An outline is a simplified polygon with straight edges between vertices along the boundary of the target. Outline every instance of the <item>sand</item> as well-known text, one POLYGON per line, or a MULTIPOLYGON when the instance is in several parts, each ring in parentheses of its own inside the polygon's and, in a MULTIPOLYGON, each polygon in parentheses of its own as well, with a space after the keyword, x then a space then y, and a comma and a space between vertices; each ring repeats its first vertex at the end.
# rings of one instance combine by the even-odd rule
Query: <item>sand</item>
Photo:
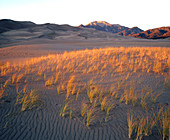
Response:
MULTIPOLYGON (((15 105, 16 94, 16 85, 9 85, 5 92, 5 96, 0 99, 0 140, 70 140, 124 140, 128 139, 128 133, 127 114, 129 111, 136 112, 144 112, 138 103, 137 107, 133 107, 132 105, 126 105, 125 103, 121 103, 117 100, 112 101, 116 104, 111 113, 108 122, 104 122, 104 115, 99 113, 98 116, 99 116, 90 127, 91 128, 86 127, 82 117, 76 112, 80 112, 80 105, 83 100, 89 100, 85 92, 81 93, 79 97, 77 102, 72 103, 76 108, 76 109, 71 120, 68 115, 61 117, 60 114, 60 110, 65 101, 65 94, 57 94, 56 84, 48 87, 44 87, 44 81, 40 79, 41 80, 36 81, 32 81, 30 85, 28 85, 28 89, 34 88, 38 89, 38 93, 43 101, 43 107, 37 110, 33 109, 28 111, 20 112, 21 105, 15 105)), ((61 54, 65 51, 70 52, 74 50, 80 50, 97 48, 118 47, 122 46, 127 47, 131 46, 140 47, 146 46, 149 47, 170 47, 170 42, 166 40, 155 41, 155 40, 147 41, 149 40, 129 40, 117 41, 101 39, 77 40, 66 39, 64 40, 59 39, 57 40, 41 40, 37 40, 27 41, 18 43, 5 45, 1 45, 0 52, 0 60, 2 64, 8 61, 13 63, 17 63, 26 61, 33 57, 37 57, 44 56, 50 54, 61 54)), ((164 105, 168 106, 170 97, 169 92, 170 88, 165 90, 164 85, 164 78, 169 75, 165 74, 161 75, 162 74, 148 73, 139 75, 139 73, 131 75, 131 79, 138 83, 140 78, 142 84, 138 85, 138 89, 143 87, 149 85, 156 91, 162 91, 163 93, 159 98, 156 103, 156 105, 164 105), (158 87, 154 86, 159 83, 158 87)), ((110 76, 106 74, 106 80, 100 82, 104 87, 112 83, 108 80, 110 76)), ((121 81, 121 79, 125 77, 127 73, 123 75, 114 75, 114 82, 121 81)), ((161 138, 156 133, 149 137, 143 137, 145 139, 157 140, 161 138)), ((85 76, 81 75, 79 76, 87 82, 90 75, 85 76)), ((6 79, 8 77, 1 76, 2 79, 6 79)), ((149 104, 151 106, 155 109, 155 105, 149 104)), ((24 85, 24 83, 20 83, 20 87, 24 85)), ((75 95, 73 97, 75 100, 75 95)))

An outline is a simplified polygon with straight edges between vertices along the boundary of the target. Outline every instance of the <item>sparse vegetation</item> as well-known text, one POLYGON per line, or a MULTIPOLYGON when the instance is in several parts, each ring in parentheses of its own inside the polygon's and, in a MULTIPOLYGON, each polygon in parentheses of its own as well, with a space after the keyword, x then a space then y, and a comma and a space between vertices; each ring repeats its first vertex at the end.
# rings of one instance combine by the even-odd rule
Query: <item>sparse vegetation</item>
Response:
POLYGON ((0 99, 1 99, 3 95, 5 90, 2 85, 1 83, 0 94, 0 99))
POLYGON ((95 112, 96 112, 95 108, 92 106, 87 110, 86 123, 86 124, 88 128, 90 124, 95 120, 96 116, 95 112))
POLYGON ((21 111, 26 111, 27 109, 30 110, 36 107, 37 109, 38 107, 38 109, 42 107, 43 103, 39 96, 36 92, 36 90, 31 90, 30 92, 26 93, 24 88, 22 91, 18 92, 18 93, 16 101, 16 105, 19 104, 21 104, 21 111))
POLYGON ((117 118, 112 116, 115 109, 115 103, 120 105, 118 110, 125 106, 134 109, 137 107, 143 114, 139 116, 128 112, 127 122, 128 121, 129 138, 136 137, 136 139, 142 139, 143 136, 148 136, 153 134, 153 128, 157 128, 162 139, 164 140, 169 138, 169 111, 164 112, 162 108, 155 113, 148 112, 158 104, 157 100, 162 93, 162 85, 168 89, 169 83, 168 79, 169 73, 170 64, 169 61, 169 48, 152 48, 152 49, 143 47, 139 48, 126 48, 122 47, 118 48, 109 48, 86 50, 66 52, 53 55, 44 56, 30 59, 28 61, 17 64, 10 64, 9 62, 1 66, 0 65, 1 74, 6 80, 2 81, 0 92, 0 99, 1 99, 5 91, 16 86, 17 97, 16 98, 16 104, 20 107, 22 112, 28 110, 41 107, 42 105, 42 101, 38 93, 34 90, 27 89, 27 85, 33 85, 38 87, 37 83, 43 86, 42 90, 54 90, 57 97, 62 96, 66 102, 62 105, 60 112, 60 116, 65 117, 69 116, 71 120, 74 116, 81 121, 84 121, 86 126, 89 128, 96 122, 100 125, 112 123, 110 120, 117 118), (146 82, 147 76, 151 76, 155 79, 149 81, 154 83, 152 83, 146 82), (157 82, 157 77, 162 76, 164 77, 157 82), (153 87, 155 92, 151 92, 153 87), (72 106, 73 102, 76 107, 72 106))
MULTIPOLYGON (((69 110, 69 105, 70 101, 67 102, 67 103, 63 105, 60 111, 60 116, 64 117, 68 112, 69 110)), ((72 111, 69 112, 71 112, 70 117, 72 116, 72 111)))
POLYGON ((89 108, 87 104, 84 102, 82 102, 81 107, 81 116, 84 117, 86 112, 87 112, 88 108, 89 108))
POLYGON ((147 111, 146 114, 147 115, 143 115, 137 116, 137 118, 134 122, 133 115, 128 113, 128 118, 129 134, 129 138, 131 138, 133 131, 134 130, 135 130, 134 135, 136 135, 136 140, 144 138, 142 137, 145 136, 149 136, 153 134, 153 128, 156 127, 160 135, 161 139, 166 140, 164 139, 169 138, 169 121, 168 110, 163 111, 163 106, 156 114, 153 112, 149 115, 147 111), (134 129, 135 128, 137 129, 134 129))
POLYGON ((135 126, 135 121, 133 117, 133 114, 128 113, 128 124, 129 136, 128 134, 129 138, 130 139, 134 130, 135 126))

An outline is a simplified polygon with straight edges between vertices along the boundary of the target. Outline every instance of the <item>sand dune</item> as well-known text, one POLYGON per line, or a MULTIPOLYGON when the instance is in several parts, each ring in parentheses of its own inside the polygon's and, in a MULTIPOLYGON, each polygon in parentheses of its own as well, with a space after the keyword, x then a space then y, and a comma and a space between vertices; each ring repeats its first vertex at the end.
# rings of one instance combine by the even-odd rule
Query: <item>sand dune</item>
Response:
MULTIPOLYGON (((33 139, 46 140, 48 139, 53 140, 61 140, 66 139, 73 140, 77 139, 92 140, 120 140, 120 139, 124 140, 128 139, 128 125, 127 118, 128 112, 134 113, 134 117, 140 115, 153 114, 153 111, 157 111, 162 106, 168 109, 169 105, 169 86, 167 85, 169 76, 169 48, 139 47, 136 48, 116 47, 115 46, 108 48, 108 45, 113 45, 113 42, 107 41, 85 41, 62 40, 53 42, 43 41, 46 43, 40 44, 36 41, 31 45, 29 41, 28 44, 2 48, 0 49, 1 61, 1 81, 2 85, 1 90, 5 89, 4 94, 0 100, 0 139, 5 140, 35 140, 33 139), (89 98, 87 94, 88 90, 88 83, 92 78, 93 80, 92 90, 96 88, 102 91, 102 101, 106 97, 108 98, 108 102, 112 103, 114 106, 111 110, 107 121, 105 121, 106 113, 100 109, 101 105, 96 107, 95 118, 88 128, 87 125, 87 119, 81 116, 81 103, 84 102, 90 106, 89 98), (19 91, 24 94, 29 93, 31 89, 36 89, 40 99, 42 101, 39 110, 37 107, 21 111, 22 104, 16 104, 17 97, 20 95, 17 91, 17 86, 19 91), (139 97, 135 107, 131 104, 127 104, 125 98, 121 103, 120 100, 125 91, 131 91, 132 88, 139 97), (65 99, 68 92, 68 88, 69 82, 72 77, 76 77, 74 82, 72 82, 77 88, 80 87, 81 91, 76 102, 76 94, 70 95, 68 100, 65 99), (63 117, 60 115, 62 106, 70 100, 70 105, 74 110, 71 118, 69 112, 63 117), (150 95, 147 99, 147 110, 143 109, 140 104, 142 96, 150 92, 150 95), (150 98, 155 95, 159 94, 160 91, 161 94, 155 103, 151 103, 150 98), (112 84, 118 96, 119 97, 115 97, 114 92, 110 95, 108 92, 112 84), (52 80, 53 84, 46 85, 47 81, 52 80), (59 95, 57 90, 63 86, 65 90, 60 90, 59 95), (8 79, 12 79, 9 83, 5 84, 8 79), (54 83, 54 76, 58 80, 54 83), (26 84, 26 92, 23 90, 26 84), (104 48, 102 49, 93 49, 95 48, 104 48), (85 50, 87 48, 90 50, 85 50), (4 62, 9 61, 9 63, 4 62)), ((152 136, 143 136, 143 139, 159 140, 160 138, 155 125, 152 136)), ((138 45, 145 45, 145 43, 159 45, 155 42, 138 42, 138 45)), ((125 43, 128 45, 135 42, 117 42, 118 44, 125 43)), ((136 134, 132 134, 132 139, 135 139, 136 134)), ((99 96, 96 94, 97 101, 99 96)), ((163 44, 168 42, 159 42, 163 44)))
POLYGON ((17 26, 12 22, 15 26, 12 28, 1 29, 0 38, 0 140, 128 140, 131 136, 131 139, 156 140, 162 139, 164 137, 169 138, 168 134, 162 134, 163 130, 163 119, 166 125, 170 125, 166 122, 170 117, 165 113, 169 113, 170 96, 169 92, 170 88, 169 84, 170 80, 170 41, 165 39, 155 40, 140 39, 118 35, 93 29, 78 28, 67 25, 62 25, 48 24, 38 25, 28 22, 21 23, 17 26), (130 121, 128 121, 129 114, 133 115, 134 129, 130 135, 130 121), (140 127, 142 123, 146 125, 140 129, 146 129, 139 133, 140 127), (149 115, 149 121, 147 121, 147 115, 149 115), (85 107, 84 116, 82 112, 85 107), (91 120, 87 119, 89 115, 91 120))

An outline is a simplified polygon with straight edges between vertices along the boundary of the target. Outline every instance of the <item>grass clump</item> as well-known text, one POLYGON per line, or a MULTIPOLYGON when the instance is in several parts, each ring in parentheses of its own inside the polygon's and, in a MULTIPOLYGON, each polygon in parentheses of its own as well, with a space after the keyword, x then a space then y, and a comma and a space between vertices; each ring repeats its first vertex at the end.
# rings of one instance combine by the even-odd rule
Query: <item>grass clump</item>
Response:
POLYGON ((83 101, 81 105, 81 116, 84 117, 89 107, 88 104, 87 104, 83 101))
POLYGON ((152 103, 155 104, 157 99, 162 93, 157 93, 159 94, 154 93, 156 94, 152 93, 151 92, 151 97, 150 98, 152 103))
POLYGON ((129 132, 128 135, 129 139, 130 139, 134 130, 136 123, 133 117, 133 114, 128 113, 128 120, 127 118, 128 124, 128 128, 129 132))
POLYGON ((19 74, 16 78, 16 82, 17 84, 20 80, 21 82, 21 78, 22 79, 24 75, 23 74, 19 74))
POLYGON ((110 110, 114 108, 114 105, 110 103, 107 105, 106 111, 105 122, 107 122, 109 117, 110 111, 110 110))
POLYGON ((92 123, 96 118, 96 112, 95 114, 96 110, 92 105, 87 111, 87 112, 86 116, 87 114, 86 119, 86 126, 88 127, 91 125, 89 124, 93 124, 92 123))
MULTIPOLYGON (((70 110, 69 105, 69 103, 72 101, 69 101, 63 105, 60 111, 60 116, 64 117, 69 111, 70 110)), ((72 111, 70 111, 71 113, 70 114, 70 118, 72 115, 72 111)))
POLYGON ((11 81, 11 78, 7 79, 9 80, 6 80, 3 86, 5 88, 10 85, 11 81))
POLYGON ((21 104, 21 111, 31 110, 32 109, 36 107, 37 108, 41 108, 42 106, 42 100, 40 100, 40 98, 38 94, 37 95, 36 90, 31 89, 31 91, 27 93, 25 92, 18 92, 19 94, 17 96, 16 100, 16 104, 21 104))
POLYGON ((45 83, 46 88, 47 86, 51 86, 54 82, 54 77, 52 77, 54 76, 50 77, 45 83))
POLYGON ((145 109, 147 109, 147 103, 146 102, 148 98, 149 92, 145 93, 147 94, 141 96, 141 103, 140 103, 142 108, 145 109))
POLYGON ((133 131, 134 130, 135 130, 136 138, 136 140, 142 139, 144 135, 145 136, 149 136, 153 134, 153 128, 157 128, 157 129, 162 140, 167 140, 169 138, 170 130, 170 119, 168 115, 169 111, 169 109, 168 109, 164 111, 163 107, 162 107, 157 111, 156 115, 153 111, 149 113, 150 112, 146 112, 146 115, 142 115, 135 117, 137 118, 134 122, 133 115, 128 113, 128 120, 129 134, 129 138, 131 138, 133 131))
POLYGON ((90 81, 89 86, 87 89, 87 94, 91 104, 92 103, 93 103, 94 98, 98 96, 99 94, 99 87, 98 87, 94 85, 93 86, 91 82, 90 81))
POLYGON ((158 120, 156 125, 159 132, 160 136, 162 139, 163 140, 165 140, 167 138, 168 139, 169 138, 170 140, 170 119, 169 112, 170 114, 169 110, 170 109, 168 109, 163 112, 163 111, 161 108, 158 115, 159 115, 161 116, 157 117, 158 120))
POLYGON ((106 111, 107 110, 108 102, 107 97, 105 96, 101 103, 101 111, 106 111))
POLYGON ((2 98, 5 90, 2 85, 1 83, 0 94, 0 100, 2 98))
POLYGON ((75 76, 71 76, 71 77, 68 82, 67 87, 66 99, 67 101, 69 97, 72 92, 73 84, 73 83, 75 80, 75 76))

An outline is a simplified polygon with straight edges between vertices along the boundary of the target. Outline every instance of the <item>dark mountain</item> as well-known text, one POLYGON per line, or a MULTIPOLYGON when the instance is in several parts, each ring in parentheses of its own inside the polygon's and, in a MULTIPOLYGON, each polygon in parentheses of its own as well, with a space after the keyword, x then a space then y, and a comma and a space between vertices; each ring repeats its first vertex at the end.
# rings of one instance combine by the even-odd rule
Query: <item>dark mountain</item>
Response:
POLYGON ((32 22, 26 21, 15 21, 8 19, 4 19, 0 20, 0 33, 1 33, 12 30, 20 29, 25 28, 32 27, 36 26, 36 24, 32 22))
POLYGON ((113 33, 116 33, 123 36, 129 36, 138 38, 151 39, 158 39, 170 37, 170 26, 168 27, 163 27, 152 29, 145 31, 144 31, 141 29, 137 27, 130 28, 123 26, 122 26, 118 24, 110 24, 104 21, 96 21, 92 22, 86 25, 81 25, 77 27, 91 28, 95 28, 97 30, 113 33))
POLYGON ((131 28, 124 30, 118 33, 123 36, 128 36, 142 32, 144 31, 142 30, 141 29, 137 27, 132 27, 134 28, 131 28))
POLYGON ((91 28, 95 28, 97 30, 109 32, 113 33, 117 33, 123 31, 123 30, 127 30, 130 28, 123 26, 122 26, 118 24, 110 24, 104 21, 96 21, 92 22, 86 25, 81 25, 77 27, 91 28))
POLYGON ((170 37, 170 26, 168 27, 162 27, 148 30, 141 32, 130 36, 138 38, 153 39, 161 39, 165 38, 170 37))

